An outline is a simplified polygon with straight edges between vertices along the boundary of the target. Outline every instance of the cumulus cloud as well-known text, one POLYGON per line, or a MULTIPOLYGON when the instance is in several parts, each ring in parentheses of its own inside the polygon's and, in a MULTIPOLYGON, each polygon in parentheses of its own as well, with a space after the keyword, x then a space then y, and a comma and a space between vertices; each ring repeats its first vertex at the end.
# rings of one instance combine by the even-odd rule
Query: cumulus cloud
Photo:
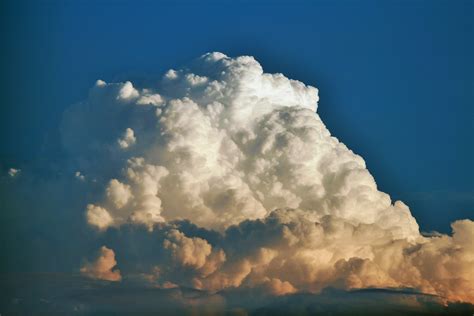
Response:
POLYGON ((82 175, 80 171, 76 171, 74 175, 76 179, 78 179, 80 181, 85 181, 85 176, 83 174, 82 175))
POLYGON ((18 176, 19 175, 21 171, 20 169, 10 168, 8 171, 8 175, 13 178, 14 177, 18 176))
POLYGON ((185 234, 175 229, 173 229, 167 233, 166 238, 163 243, 163 248, 169 250, 175 264, 185 267, 188 267, 197 271, 201 276, 205 277, 214 272, 225 260, 225 253, 221 250, 213 251, 212 246, 204 239, 197 237, 190 238, 185 236, 185 234))
POLYGON ((90 278, 108 281, 120 281, 122 277, 121 278, 120 270, 113 270, 117 263, 115 259, 115 254, 113 250, 106 247, 107 246, 102 246, 98 258, 94 262, 90 263, 86 263, 80 270, 82 274, 90 278))
POLYGON ((108 84, 102 81, 92 89, 89 99, 76 105, 66 113, 63 124, 63 139, 65 146, 82 159, 89 168, 101 172, 105 169, 119 179, 108 186, 106 200, 98 202, 119 222, 133 221, 135 210, 130 209, 124 217, 122 203, 116 204, 117 195, 110 195, 111 185, 117 186, 120 180, 128 189, 124 195, 133 209, 147 199, 155 199, 144 204, 153 204, 140 218, 140 222, 151 225, 159 221, 178 219, 188 219, 203 227, 222 230, 243 220, 262 218, 275 208, 287 207, 304 209, 315 218, 330 214, 346 219, 353 223, 378 223, 404 237, 417 236, 418 226, 405 205, 400 202, 392 204, 388 195, 378 191, 374 180, 365 167, 364 161, 331 135, 315 112, 317 107, 317 89, 287 78, 280 74, 266 74, 252 57, 229 58, 222 54, 214 53, 203 56, 189 67, 166 74, 160 86, 154 88, 136 89, 131 82, 108 84), (120 154, 113 147, 112 138, 117 138, 121 149, 130 149, 120 154), (87 121, 89 127, 87 131, 75 127, 84 125, 87 121), (151 96, 160 102, 151 102, 151 96))
MULTIPOLYGON (((236 287, 265 289, 276 296, 303 291, 318 292, 330 286, 348 289, 374 287, 412 287, 453 300, 474 302, 474 223, 468 220, 453 223, 453 236, 423 237, 407 205, 378 190, 376 182, 366 167, 364 160, 331 135, 317 113, 318 89, 278 74, 267 74, 252 56, 230 58, 220 53, 210 53, 199 58, 185 68, 168 71, 159 82, 145 87, 136 86, 131 82, 109 83, 99 80, 91 90, 87 99, 71 107, 64 115, 61 130, 63 144, 77 168, 98 181, 103 197, 91 200, 85 210, 87 223, 103 232, 127 226, 146 227, 148 233, 161 235, 153 247, 165 255, 145 266, 160 274, 145 270, 144 265, 129 273, 147 273, 162 284, 184 285, 214 291, 236 287), (185 222, 193 224, 193 231, 177 224, 185 222)), ((147 260, 136 253, 133 260, 147 260)))
POLYGON ((107 210, 99 206, 94 206, 96 205, 89 204, 87 207, 87 212, 86 214, 88 223, 89 223, 94 226, 100 230, 103 230, 112 225, 113 221, 113 219, 107 210))
POLYGON ((134 131, 130 128, 127 128, 124 133, 122 137, 117 141, 120 148, 125 149, 126 149, 131 146, 136 142, 136 139, 134 135, 134 131))

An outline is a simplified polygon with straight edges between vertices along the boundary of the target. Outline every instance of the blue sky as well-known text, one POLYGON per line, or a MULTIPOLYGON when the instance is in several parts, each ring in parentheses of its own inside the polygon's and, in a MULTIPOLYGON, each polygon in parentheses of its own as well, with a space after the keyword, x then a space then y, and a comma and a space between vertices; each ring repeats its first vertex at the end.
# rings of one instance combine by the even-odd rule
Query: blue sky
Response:
POLYGON ((449 222, 461 218, 474 218, 474 88, 473 1, 297 1, 293 4, 243 1, 182 2, 122 1, 20 1, 0 4, 0 20, 3 55, 0 61, 2 105, 0 115, 0 166, 4 171, 10 167, 21 167, 34 160, 53 161, 58 151, 58 127, 63 109, 83 98, 98 78, 110 81, 141 78, 162 73, 171 67, 177 67, 206 52, 219 50, 230 56, 252 55, 262 64, 266 72, 281 72, 287 76, 318 87, 320 91, 319 113, 331 132, 365 159, 381 190, 408 204, 423 230, 449 231, 449 222))

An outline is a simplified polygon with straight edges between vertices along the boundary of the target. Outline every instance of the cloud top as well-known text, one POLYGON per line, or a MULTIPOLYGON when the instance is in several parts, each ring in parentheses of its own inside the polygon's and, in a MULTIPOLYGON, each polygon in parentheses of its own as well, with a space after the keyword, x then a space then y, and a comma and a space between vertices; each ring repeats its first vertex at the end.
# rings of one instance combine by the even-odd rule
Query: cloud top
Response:
POLYGON ((379 191, 363 160, 330 134, 316 113, 318 97, 316 88, 288 79, 281 74, 266 74, 255 59, 247 56, 231 58, 219 53, 211 53, 203 56, 186 68, 168 71, 158 85, 138 90, 131 82, 108 84, 100 80, 91 91, 89 98, 73 107, 65 114, 63 125, 63 139, 65 146, 82 159, 82 170, 102 176, 110 175, 105 198, 88 207, 89 222, 99 228, 133 222, 151 226, 155 223, 177 219, 188 219, 201 226, 221 230, 247 219, 264 218, 272 209, 289 207, 302 209, 315 219, 325 215, 334 215, 355 223, 377 223, 400 237, 415 237, 419 228, 406 206, 400 202, 392 204, 388 195, 379 191), (88 129, 81 128, 87 123, 88 129))

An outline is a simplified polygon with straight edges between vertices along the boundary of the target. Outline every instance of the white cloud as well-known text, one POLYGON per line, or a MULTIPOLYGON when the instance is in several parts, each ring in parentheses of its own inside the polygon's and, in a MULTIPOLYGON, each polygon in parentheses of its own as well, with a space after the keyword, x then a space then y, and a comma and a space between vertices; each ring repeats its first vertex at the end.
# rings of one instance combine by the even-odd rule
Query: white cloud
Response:
POLYGON ((128 185, 123 184, 117 180, 116 179, 112 179, 109 183, 109 184, 106 190, 106 194, 108 199, 115 207, 119 209, 125 206, 131 197, 131 195, 130 186, 128 185))
POLYGON ((160 284, 183 284, 209 290, 218 290, 230 287, 262 287, 276 295, 305 291, 318 291, 327 286, 350 288, 379 287, 414 287, 455 300, 473 301, 474 229, 472 220, 453 223, 454 236, 423 237, 407 205, 378 190, 375 180, 367 169, 364 160, 331 135, 317 113, 318 89, 278 74, 267 74, 253 57, 246 56, 230 58, 220 53, 205 54, 186 68, 168 71, 159 85, 140 89, 130 83, 106 83, 100 80, 92 89, 88 99, 75 105, 65 113, 62 128, 63 144, 87 175, 102 180, 104 197, 90 202, 86 210, 88 223, 103 231, 112 226, 141 225, 166 235, 158 248, 169 256, 171 263, 157 262, 151 266, 160 268, 160 284), (174 221, 186 220, 206 231, 217 230, 220 237, 214 240, 172 227, 174 221))
POLYGON ((131 128, 127 128, 120 139, 117 140, 117 142, 120 148, 125 149, 126 149, 136 143, 136 137, 134 136, 134 132, 131 128))
POLYGON ((21 171, 20 169, 10 168, 8 171, 8 175, 13 178, 14 177, 18 176, 19 175, 21 171))
MULTIPOLYGON (((258 62, 247 56, 232 59, 218 53, 203 56, 188 68, 167 72, 174 80, 164 82, 162 87, 137 90, 130 81, 120 84, 107 84, 102 82, 94 88, 88 100, 77 105, 65 115, 64 130, 65 142, 70 144, 68 135, 85 140, 73 150, 91 165, 97 165, 96 172, 109 168, 111 173, 121 175, 117 180, 129 186, 131 192, 144 190, 140 181, 130 181, 129 175, 134 172, 128 161, 140 159, 147 165, 162 169, 166 174, 149 175, 143 180, 153 184, 147 194, 124 194, 141 213, 130 210, 129 220, 149 225, 166 220, 185 218, 201 226, 222 230, 245 219, 262 218, 272 210, 279 207, 301 208, 317 218, 327 214, 333 214, 355 223, 378 223, 404 237, 417 237, 418 225, 402 203, 391 204, 390 197, 379 191, 362 158, 354 154, 330 134, 315 112, 317 105, 317 89, 286 78, 280 74, 265 74, 258 62), (118 142, 119 146, 127 151, 120 155, 110 149, 109 136, 126 124, 126 128, 118 142), (84 129, 75 130, 74 122, 82 119, 95 133, 78 136, 84 129), (142 102, 151 95, 160 95, 160 102, 142 102), (137 138, 141 140, 140 147, 136 143, 137 138), (93 148, 89 145, 94 142, 98 144, 93 148)), ((96 203, 105 206, 114 220, 124 223, 122 207, 112 200, 96 203)))
POLYGON ((75 175, 75 178, 81 181, 85 181, 85 176, 81 174, 81 172, 80 171, 76 171, 74 175, 75 175))
POLYGON ((113 219, 110 214, 105 208, 91 204, 88 204, 86 214, 88 223, 96 227, 100 230, 103 230, 107 228, 113 223, 113 219))

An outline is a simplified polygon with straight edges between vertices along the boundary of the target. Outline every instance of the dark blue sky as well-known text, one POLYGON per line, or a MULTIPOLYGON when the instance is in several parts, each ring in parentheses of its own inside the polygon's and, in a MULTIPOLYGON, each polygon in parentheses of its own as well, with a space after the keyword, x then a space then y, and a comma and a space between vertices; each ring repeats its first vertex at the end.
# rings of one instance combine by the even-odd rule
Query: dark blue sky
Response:
POLYGON ((3 1, 0 7, 2 54, 1 60, 0 166, 4 171, 11 166, 21 167, 35 160, 51 161, 54 157, 50 153, 58 150, 57 128, 63 111, 67 106, 84 98, 96 79, 114 81, 160 74, 172 67, 177 67, 208 51, 220 51, 232 56, 245 54, 255 56, 267 72, 281 72, 288 76, 320 88, 319 113, 331 132, 357 153, 364 157, 381 190, 407 203, 424 230, 450 231, 448 223, 459 218, 474 218, 474 44, 474 1, 355 1, 294 1, 290 4, 270 2, 238 1, 231 4, 225 1, 195 2, 94 1, 3 1))

